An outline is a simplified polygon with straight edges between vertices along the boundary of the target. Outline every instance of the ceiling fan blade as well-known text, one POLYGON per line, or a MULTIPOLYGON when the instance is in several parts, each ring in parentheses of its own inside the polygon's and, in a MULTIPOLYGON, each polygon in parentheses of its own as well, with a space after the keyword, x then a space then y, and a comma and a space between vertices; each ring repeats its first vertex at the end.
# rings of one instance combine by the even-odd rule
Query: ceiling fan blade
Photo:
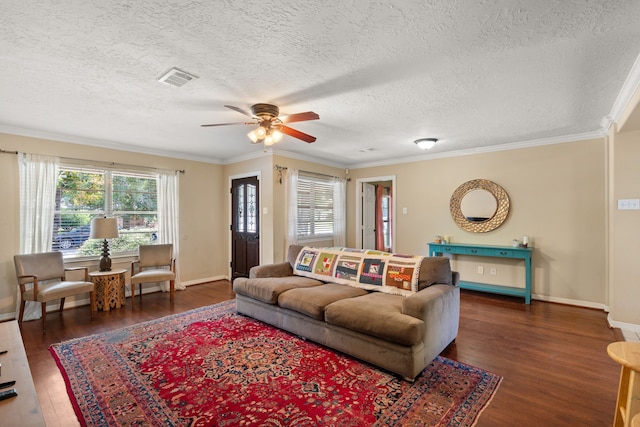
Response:
POLYGON ((282 123, 287 123, 298 122, 302 121, 315 120, 319 119, 319 115, 313 112, 302 112, 304 113, 299 113, 278 117, 282 123))
POLYGON ((249 117, 253 117, 251 114, 244 110, 238 107, 228 105, 224 105, 225 107, 240 113, 249 117))
POLYGON ((288 126, 280 125, 278 128, 281 132, 288 135, 293 137, 304 141, 308 143, 313 143, 316 139, 317 138, 289 127, 288 126))
POLYGON ((233 122, 232 123, 228 123, 208 124, 202 124, 201 127, 207 127, 224 126, 228 125, 247 124, 257 124, 257 122, 233 122))

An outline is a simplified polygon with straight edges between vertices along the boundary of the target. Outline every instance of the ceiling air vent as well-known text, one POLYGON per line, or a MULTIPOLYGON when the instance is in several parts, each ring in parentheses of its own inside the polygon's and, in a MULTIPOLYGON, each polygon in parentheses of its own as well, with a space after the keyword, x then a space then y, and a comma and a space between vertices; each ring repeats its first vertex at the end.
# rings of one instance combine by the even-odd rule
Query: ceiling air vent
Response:
POLYGON ((172 68, 166 73, 158 79, 160 83, 161 82, 171 86, 177 87, 181 87, 190 81, 198 78, 198 77, 176 68, 172 68))

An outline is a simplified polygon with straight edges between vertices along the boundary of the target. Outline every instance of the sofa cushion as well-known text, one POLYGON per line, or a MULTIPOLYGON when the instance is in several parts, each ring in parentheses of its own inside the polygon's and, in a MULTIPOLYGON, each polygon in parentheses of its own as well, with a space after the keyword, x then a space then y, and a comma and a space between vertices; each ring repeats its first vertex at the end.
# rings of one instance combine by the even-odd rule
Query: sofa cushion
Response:
POLYGON ((422 320, 402 313, 402 303, 405 297, 374 292, 363 296, 339 300, 327 306, 325 310, 325 319, 327 323, 342 327, 377 337, 392 342, 409 346, 422 342, 425 332, 425 325, 422 320))
POLYGON ((367 294, 367 291, 360 289, 338 284, 327 284, 323 286, 291 289, 280 294, 278 298, 278 306, 293 310, 319 320, 324 320, 324 315, 325 307, 334 302, 347 298, 351 298, 367 294))
POLYGON ((418 291, 435 284, 443 284, 452 285, 452 272, 449 258, 440 256, 435 257, 426 257, 423 259, 420 267, 418 283, 418 291))
POLYGON ((253 298, 260 301, 271 304, 276 304, 281 293, 291 289, 318 286, 325 284, 318 280, 297 276, 289 276, 287 277, 253 278, 236 278, 233 283, 233 289, 236 293, 253 298))

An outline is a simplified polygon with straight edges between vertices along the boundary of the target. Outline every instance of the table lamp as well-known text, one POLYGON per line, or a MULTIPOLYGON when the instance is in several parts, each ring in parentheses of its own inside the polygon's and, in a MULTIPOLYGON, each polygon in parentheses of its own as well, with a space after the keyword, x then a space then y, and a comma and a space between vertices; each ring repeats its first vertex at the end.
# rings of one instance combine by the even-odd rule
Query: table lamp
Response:
POLYGON ((93 218, 91 222, 89 239, 104 239, 102 255, 100 259, 99 266, 99 271, 111 271, 111 260, 109 256, 109 249, 107 239, 111 239, 119 237, 118 232, 117 218, 110 218, 104 217, 102 218, 93 218))

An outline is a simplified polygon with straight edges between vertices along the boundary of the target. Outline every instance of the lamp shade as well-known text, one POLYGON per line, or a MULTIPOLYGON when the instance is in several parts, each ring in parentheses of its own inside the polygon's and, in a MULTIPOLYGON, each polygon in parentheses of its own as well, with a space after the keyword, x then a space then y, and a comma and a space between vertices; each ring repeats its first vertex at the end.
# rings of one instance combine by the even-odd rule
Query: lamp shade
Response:
POLYGON ((94 239, 110 239, 119 237, 118 230, 117 218, 105 218, 96 218, 92 219, 90 229, 90 234, 89 238, 94 239))

